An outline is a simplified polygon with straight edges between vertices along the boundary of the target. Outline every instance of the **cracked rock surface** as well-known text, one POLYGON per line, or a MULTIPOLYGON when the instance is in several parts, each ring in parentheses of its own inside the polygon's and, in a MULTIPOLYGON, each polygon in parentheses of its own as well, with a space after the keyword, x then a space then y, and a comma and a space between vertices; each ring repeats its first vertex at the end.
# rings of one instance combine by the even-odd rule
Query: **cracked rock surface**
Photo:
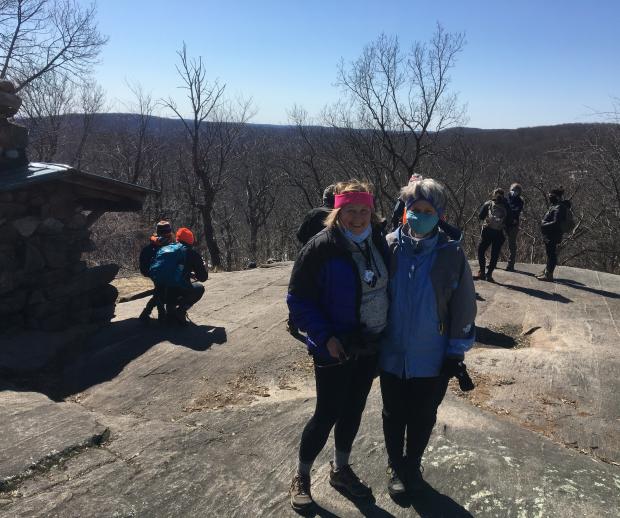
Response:
MULTIPOLYGON (((207 282, 205 298, 189 313, 195 325, 180 329, 141 324, 136 318, 146 301, 136 300, 117 306, 117 318, 56 373, 44 394, 8 386, 0 394, 0 517, 260 516, 295 516, 288 503, 288 491, 301 430, 314 408, 312 367, 302 345, 286 333, 287 310, 284 300, 291 264, 271 268, 216 274, 207 282)), ((440 409, 438 421, 423 462, 429 489, 415 501, 398 505, 387 496, 378 381, 373 387, 352 457, 355 471, 373 487, 376 503, 351 502, 327 484, 332 440, 315 463, 312 488, 319 516, 617 516, 619 507, 618 383, 620 302, 620 277, 569 268, 558 268, 559 284, 540 283, 531 275, 536 269, 517 265, 521 273, 494 272, 497 284, 477 282, 479 342, 465 359, 478 388, 465 396, 453 386, 440 409)))

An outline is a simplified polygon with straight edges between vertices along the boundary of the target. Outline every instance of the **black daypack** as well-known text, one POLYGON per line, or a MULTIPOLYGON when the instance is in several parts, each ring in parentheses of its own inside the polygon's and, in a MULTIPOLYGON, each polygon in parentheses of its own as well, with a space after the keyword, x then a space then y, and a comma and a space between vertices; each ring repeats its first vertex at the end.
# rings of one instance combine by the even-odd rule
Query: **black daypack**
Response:
POLYGON ((573 231, 576 225, 575 216, 571 206, 565 206, 565 211, 564 216, 560 222, 560 228, 563 233, 569 233, 573 231))
POLYGON ((506 219, 508 214, 506 206, 500 203, 496 203, 495 201, 491 201, 490 206, 489 204, 488 214, 486 219, 487 227, 497 230, 502 230, 505 226, 506 219))

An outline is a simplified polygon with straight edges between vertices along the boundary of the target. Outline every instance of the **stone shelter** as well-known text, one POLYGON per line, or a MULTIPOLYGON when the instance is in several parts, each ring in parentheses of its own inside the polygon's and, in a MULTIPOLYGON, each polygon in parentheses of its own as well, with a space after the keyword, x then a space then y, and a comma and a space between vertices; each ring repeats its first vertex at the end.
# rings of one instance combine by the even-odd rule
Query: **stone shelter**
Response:
POLYGON ((118 273, 118 266, 113 264, 88 267, 81 254, 93 250, 94 244, 90 239, 90 227, 104 212, 139 211, 150 189, 79 171, 66 165, 32 163, 25 167, 0 172, 0 331, 11 328, 36 329, 51 331, 64 329, 72 325, 108 321, 113 316, 117 291, 110 283, 118 273))
POLYGON ((0 331, 27 329, 45 331, 58 331, 77 326, 87 326, 111 320, 118 292, 110 283, 118 273, 118 266, 113 264, 89 267, 82 257, 82 253, 93 250, 94 245, 90 238, 90 226, 105 212, 140 211, 150 189, 77 170, 67 165, 43 163, 28 163, 26 152, 28 130, 8 119, 16 114, 21 104, 21 99, 16 95, 14 86, 9 81, 0 81, 0 331))

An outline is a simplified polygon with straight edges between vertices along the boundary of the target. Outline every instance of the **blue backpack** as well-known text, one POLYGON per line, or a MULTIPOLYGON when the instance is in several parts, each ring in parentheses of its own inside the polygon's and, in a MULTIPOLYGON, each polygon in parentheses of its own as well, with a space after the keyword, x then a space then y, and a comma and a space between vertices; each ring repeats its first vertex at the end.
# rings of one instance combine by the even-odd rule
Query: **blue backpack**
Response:
POLYGON ((186 278, 184 269, 186 256, 186 247, 181 243, 174 243, 160 248, 157 252, 149 270, 149 276, 155 284, 165 287, 187 287, 188 283, 186 278))

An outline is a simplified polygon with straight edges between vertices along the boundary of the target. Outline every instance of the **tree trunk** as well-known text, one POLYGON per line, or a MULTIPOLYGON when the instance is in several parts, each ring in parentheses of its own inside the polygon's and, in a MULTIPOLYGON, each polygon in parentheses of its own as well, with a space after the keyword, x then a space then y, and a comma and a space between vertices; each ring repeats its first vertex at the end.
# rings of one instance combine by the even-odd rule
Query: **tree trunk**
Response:
POLYGON ((201 210, 203 221, 203 229, 206 243, 213 268, 222 268, 221 257, 221 253, 215 236, 212 219, 212 204, 209 203, 202 206, 201 210))
POLYGON ((249 250, 250 260, 257 262, 257 235, 259 230, 257 225, 250 225, 250 231, 249 250))

